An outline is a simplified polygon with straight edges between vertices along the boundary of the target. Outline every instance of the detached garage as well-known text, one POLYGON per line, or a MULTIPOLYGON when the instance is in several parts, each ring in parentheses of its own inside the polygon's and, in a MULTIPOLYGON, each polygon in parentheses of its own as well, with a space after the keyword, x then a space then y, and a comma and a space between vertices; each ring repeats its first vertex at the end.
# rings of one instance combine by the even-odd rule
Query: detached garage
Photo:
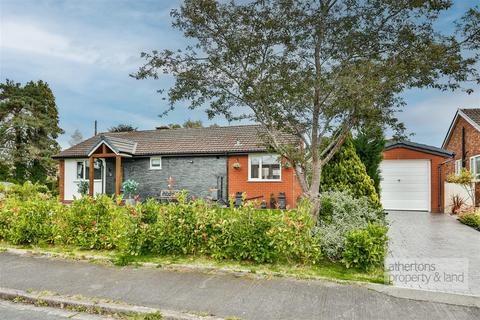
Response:
POLYGON ((442 188, 443 166, 452 156, 452 153, 440 148, 430 146, 411 142, 399 142, 387 144, 384 153, 384 159, 380 165, 381 175, 381 190, 380 194, 383 207, 388 210, 405 210, 443 212, 443 192, 442 188))

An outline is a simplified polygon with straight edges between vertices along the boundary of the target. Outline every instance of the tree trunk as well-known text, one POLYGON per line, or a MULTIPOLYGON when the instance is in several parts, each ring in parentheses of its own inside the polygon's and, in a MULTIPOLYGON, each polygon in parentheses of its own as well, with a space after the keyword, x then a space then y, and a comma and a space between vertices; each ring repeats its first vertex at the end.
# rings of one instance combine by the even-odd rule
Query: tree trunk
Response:
POLYGON ((312 166, 313 170, 312 175, 312 180, 315 180, 319 182, 317 183, 312 183, 312 184, 308 193, 308 198, 311 203, 311 206, 310 213, 315 222, 316 223, 318 219, 320 208, 321 210, 320 195, 320 186, 321 172, 321 168, 320 163, 317 163, 312 166))

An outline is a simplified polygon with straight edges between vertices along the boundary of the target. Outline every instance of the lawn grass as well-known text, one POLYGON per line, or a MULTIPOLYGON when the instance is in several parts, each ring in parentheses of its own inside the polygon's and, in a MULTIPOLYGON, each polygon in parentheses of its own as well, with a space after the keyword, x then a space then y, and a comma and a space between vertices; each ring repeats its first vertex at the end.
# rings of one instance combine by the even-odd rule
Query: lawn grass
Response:
MULTIPOLYGON (((380 267, 368 272, 352 268, 348 269, 341 262, 333 262, 326 259, 320 261, 315 265, 281 264, 257 264, 247 261, 217 260, 203 256, 177 256, 169 255, 165 256, 143 255, 129 258, 128 262, 135 266, 154 266, 159 268, 172 269, 189 269, 213 271, 217 270, 224 272, 254 274, 262 276, 283 277, 290 277, 300 279, 324 279, 346 281, 355 281, 377 283, 384 283, 384 269, 380 267)), ((43 254, 52 253, 59 257, 63 258, 79 260, 87 260, 94 263, 114 264, 118 257, 116 251, 98 250, 85 250, 70 246, 45 245, 23 246, 16 246, 0 241, 0 250, 5 250, 9 248, 30 250, 34 253, 43 254)))

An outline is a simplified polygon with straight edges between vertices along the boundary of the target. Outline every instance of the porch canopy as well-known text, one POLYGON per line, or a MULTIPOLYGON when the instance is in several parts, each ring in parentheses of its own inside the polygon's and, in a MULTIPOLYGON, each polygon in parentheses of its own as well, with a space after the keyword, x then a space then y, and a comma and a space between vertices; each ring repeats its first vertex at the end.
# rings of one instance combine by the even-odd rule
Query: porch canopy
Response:
MULTIPOLYGON (((115 175, 116 179, 115 188, 115 194, 116 196, 120 195, 120 192, 122 180, 122 172, 121 168, 122 162, 122 158, 130 157, 134 154, 136 147, 136 142, 122 138, 100 135, 99 140, 90 150, 88 154, 89 164, 90 169, 94 167, 94 160, 97 158, 115 158, 115 175)), ((94 170, 89 170, 89 195, 93 197, 94 189, 94 170)))

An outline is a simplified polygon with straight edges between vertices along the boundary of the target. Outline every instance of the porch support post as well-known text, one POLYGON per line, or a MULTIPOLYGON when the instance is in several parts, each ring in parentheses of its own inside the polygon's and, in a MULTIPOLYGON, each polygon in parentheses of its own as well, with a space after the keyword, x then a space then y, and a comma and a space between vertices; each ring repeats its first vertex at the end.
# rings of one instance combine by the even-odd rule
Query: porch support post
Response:
POLYGON ((59 163, 59 197, 61 202, 65 201, 64 200, 64 192, 65 170, 65 161, 63 158, 59 163))
POLYGON ((116 187, 115 192, 116 196, 119 196, 120 194, 120 189, 122 180, 121 171, 121 156, 116 155, 116 187))
POLYGON ((92 196, 93 196, 94 190, 94 159, 95 158, 91 157, 89 159, 89 195, 92 196))

